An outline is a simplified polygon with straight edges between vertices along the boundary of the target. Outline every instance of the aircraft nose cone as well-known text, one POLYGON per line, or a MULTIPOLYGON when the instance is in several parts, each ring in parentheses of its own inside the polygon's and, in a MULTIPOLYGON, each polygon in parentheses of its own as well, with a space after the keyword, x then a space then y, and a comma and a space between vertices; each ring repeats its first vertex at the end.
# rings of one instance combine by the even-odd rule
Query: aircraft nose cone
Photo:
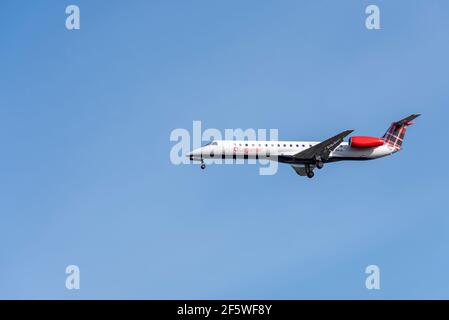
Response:
POLYGON ((191 153, 187 153, 186 156, 188 158, 191 160, 193 160, 193 154, 191 153))

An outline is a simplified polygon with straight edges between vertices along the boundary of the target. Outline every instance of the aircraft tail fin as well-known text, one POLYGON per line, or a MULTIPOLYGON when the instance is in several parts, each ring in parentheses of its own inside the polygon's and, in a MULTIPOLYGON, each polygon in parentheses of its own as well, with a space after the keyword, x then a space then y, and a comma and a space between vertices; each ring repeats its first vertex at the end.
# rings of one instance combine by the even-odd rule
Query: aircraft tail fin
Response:
POLYGON ((400 150, 403 142, 407 127, 413 124, 411 121, 421 115, 419 114, 413 114, 401 120, 393 122, 383 137, 387 145, 396 150, 400 150))

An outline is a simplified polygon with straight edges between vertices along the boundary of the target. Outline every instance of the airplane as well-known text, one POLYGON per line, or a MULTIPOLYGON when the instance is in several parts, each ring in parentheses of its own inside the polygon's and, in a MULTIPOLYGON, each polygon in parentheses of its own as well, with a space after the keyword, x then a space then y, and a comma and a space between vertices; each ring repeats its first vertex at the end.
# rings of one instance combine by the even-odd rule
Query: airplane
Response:
POLYGON ((346 130, 322 142, 300 141, 280 141, 216 140, 192 151, 186 155, 192 161, 201 161, 201 170, 206 168, 204 159, 230 158, 235 159, 266 159, 291 165, 298 175, 313 178, 315 168, 322 169, 325 163, 337 162, 347 160, 371 160, 394 154, 401 149, 407 127, 413 124, 413 120, 421 114, 414 114, 393 123, 382 137, 362 136, 353 136, 349 138, 348 142, 344 142, 344 138, 353 132, 353 130, 346 130))

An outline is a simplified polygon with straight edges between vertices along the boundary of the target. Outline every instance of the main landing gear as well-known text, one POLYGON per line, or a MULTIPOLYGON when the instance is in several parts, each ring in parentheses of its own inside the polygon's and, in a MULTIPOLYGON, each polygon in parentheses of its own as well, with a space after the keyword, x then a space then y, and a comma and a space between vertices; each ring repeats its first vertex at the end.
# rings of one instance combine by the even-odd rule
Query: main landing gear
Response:
POLYGON ((307 164, 305 167, 307 176, 308 178, 312 178, 314 177, 314 173, 312 167, 311 169, 310 165, 307 164))
POLYGON ((324 165, 323 161, 322 160, 321 156, 317 156, 319 155, 315 156, 315 165, 318 169, 322 169, 324 165))
POLYGON ((314 164, 306 164, 305 166, 306 174, 308 178, 312 178, 314 177, 314 173, 313 170, 315 167, 319 169, 321 169, 324 167, 324 163, 321 157, 316 157, 314 164))

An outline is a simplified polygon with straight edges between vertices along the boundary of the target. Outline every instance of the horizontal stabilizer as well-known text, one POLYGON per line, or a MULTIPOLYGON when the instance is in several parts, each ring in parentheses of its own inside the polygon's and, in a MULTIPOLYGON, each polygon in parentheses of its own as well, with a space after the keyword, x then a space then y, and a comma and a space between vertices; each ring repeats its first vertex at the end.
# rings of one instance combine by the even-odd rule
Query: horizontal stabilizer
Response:
POLYGON ((409 116, 394 123, 398 126, 401 126, 406 125, 410 122, 416 118, 420 116, 420 114, 413 114, 409 116))

